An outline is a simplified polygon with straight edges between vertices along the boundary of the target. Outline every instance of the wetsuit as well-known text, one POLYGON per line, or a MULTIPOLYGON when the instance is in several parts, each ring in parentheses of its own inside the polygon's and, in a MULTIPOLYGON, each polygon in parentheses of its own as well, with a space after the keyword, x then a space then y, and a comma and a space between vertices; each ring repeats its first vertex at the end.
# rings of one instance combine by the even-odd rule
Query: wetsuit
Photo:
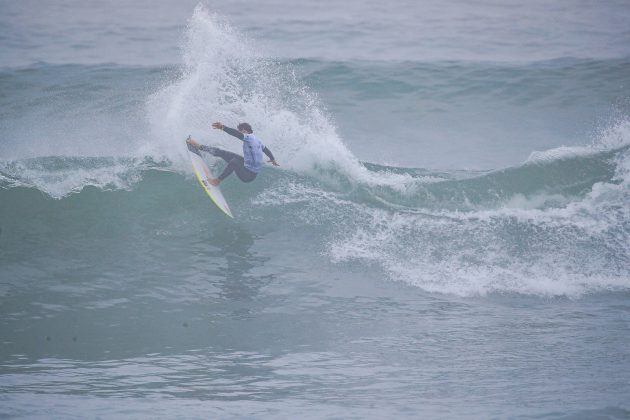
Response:
POLYGON ((200 145, 198 149, 207 152, 226 161, 228 164, 218 178, 221 182, 233 172, 235 172, 239 179, 244 182, 250 182, 254 180, 264 164, 262 153, 264 153, 271 161, 276 160, 270 150, 266 147, 252 134, 243 134, 237 130, 223 125, 222 130, 231 135, 238 138, 243 141, 243 156, 239 156, 238 154, 213 147, 200 145))

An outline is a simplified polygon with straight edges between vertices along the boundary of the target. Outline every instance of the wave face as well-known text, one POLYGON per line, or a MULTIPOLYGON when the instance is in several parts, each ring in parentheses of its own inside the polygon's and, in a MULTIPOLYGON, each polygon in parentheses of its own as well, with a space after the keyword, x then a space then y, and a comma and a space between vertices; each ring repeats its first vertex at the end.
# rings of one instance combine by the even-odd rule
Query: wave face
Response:
MULTIPOLYGON (((379 184, 360 182, 341 171, 323 170, 321 175, 301 174, 292 170, 266 170, 260 180, 246 188, 233 181, 223 188, 236 214, 238 224, 255 231, 259 219, 282 235, 306 226, 313 235, 311 239, 334 263, 378 267, 393 280, 402 281, 429 291, 469 296, 492 292, 578 296, 584 293, 627 289, 630 272, 630 193, 627 174, 630 169, 630 146, 598 150, 553 150, 537 155, 520 166, 484 173, 459 171, 451 173, 365 164, 366 180, 385 178, 389 181, 379 184)), ((60 219, 62 223, 43 235, 59 235, 94 222, 91 210, 98 208, 97 214, 107 214, 106 222, 140 227, 148 220, 160 221, 164 233, 179 226, 208 225, 208 212, 215 222, 226 224, 192 179, 164 163, 106 158, 43 158, 8 162, 0 164, 0 216, 6 233, 27 220, 15 216, 26 212, 60 219), (41 190, 54 197, 62 197, 60 202, 41 195, 41 190), (75 218, 63 216, 69 205, 75 218), (74 193, 62 195, 69 187, 74 193)), ((107 243, 109 230, 104 226, 100 239, 107 243)), ((185 238, 180 242, 164 246, 186 247, 185 238)), ((149 240, 156 232, 139 230, 149 240)), ((119 234, 120 225, 110 235, 119 234)))
MULTIPOLYGON (((183 139, 190 134, 204 142, 238 152, 238 142, 208 127, 216 119, 232 126, 246 119, 279 159, 281 169, 266 169, 254 184, 241 185, 231 180, 223 187, 240 226, 255 232, 261 219, 276 233, 288 235, 296 228, 307 227, 319 252, 333 262, 360 270, 376 268, 385 276, 426 290, 465 296, 493 293, 517 293, 552 296, 627 289, 630 285, 630 203, 628 186, 630 127, 618 85, 628 81, 628 59, 568 59, 511 65, 458 62, 395 62, 381 64, 365 61, 277 60, 204 8, 198 6, 188 24, 183 45, 183 64, 180 68, 134 67, 115 65, 39 65, 2 71, 4 140, 0 146, 0 211, 4 240, 16 249, 23 211, 35 218, 48 214, 60 224, 39 234, 62 236, 95 222, 89 212, 98 207, 100 236, 157 219, 167 232, 202 224, 211 228, 208 212, 219 226, 224 224, 191 176, 183 139), (597 124, 579 126, 583 115, 596 115, 597 124), (385 131, 382 120, 369 118, 377 107, 387 118, 385 131), (489 149, 494 158, 480 165, 489 149), (63 216, 71 206, 73 218, 63 216), (489 115, 501 119, 493 125, 489 115), (611 100, 619 105, 611 111, 611 100)), ((149 243, 157 232, 140 229, 136 232, 149 243)), ((167 246, 186 247, 178 236, 167 246)), ((221 163, 208 159, 216 171, 221 163)))

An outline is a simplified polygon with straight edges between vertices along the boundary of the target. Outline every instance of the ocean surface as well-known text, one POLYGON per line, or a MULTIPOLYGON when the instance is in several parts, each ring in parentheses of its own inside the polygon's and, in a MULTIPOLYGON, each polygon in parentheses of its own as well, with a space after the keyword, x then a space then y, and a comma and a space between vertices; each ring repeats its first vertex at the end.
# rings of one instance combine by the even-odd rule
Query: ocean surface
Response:
MULTIPOLYGON (((630 4, 626 1, 375 1, 156 1, 0 0, 0 418, 409 418, 630 419, 630 4), (244 120, 273 152, 281 167, 266 166, 254 183, 242 184, 232 175, 221 186, 236 218, 229 219, 209 200, 191 172, 184 140, 189 134, 206 144, 239 152, 239 141, 209 127, 214 120, 233 127, 244 120)), ((206 155, 211 170, 219 172, 224 164, 206 155)))

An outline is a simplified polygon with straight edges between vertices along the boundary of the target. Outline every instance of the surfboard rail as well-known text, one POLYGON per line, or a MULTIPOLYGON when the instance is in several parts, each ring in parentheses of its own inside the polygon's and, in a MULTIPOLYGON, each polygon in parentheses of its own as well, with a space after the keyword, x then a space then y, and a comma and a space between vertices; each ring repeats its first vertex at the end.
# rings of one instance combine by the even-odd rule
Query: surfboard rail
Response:
POLYGON ((209 182, 210 172, 199 151, 193 146, 188 143, 186 143, 194 174, 214 204, 228 216, 233 219, 234 217, 219 187, 213 185, 209 182))

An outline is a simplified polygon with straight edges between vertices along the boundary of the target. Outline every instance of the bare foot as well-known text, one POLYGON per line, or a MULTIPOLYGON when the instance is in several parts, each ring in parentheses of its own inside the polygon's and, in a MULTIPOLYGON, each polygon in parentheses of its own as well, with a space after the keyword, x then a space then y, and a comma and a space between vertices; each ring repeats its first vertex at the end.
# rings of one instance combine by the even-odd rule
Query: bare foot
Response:
POLYGON ((199 147, 199 143, 197 142, 189 136, 186 141, 189 144, 197 148, 199 147))
POLYGON ((208 178, 208 182, 212 185, 214 186, 218 186, 220 184, 221 180, 216 178, 208 178))

